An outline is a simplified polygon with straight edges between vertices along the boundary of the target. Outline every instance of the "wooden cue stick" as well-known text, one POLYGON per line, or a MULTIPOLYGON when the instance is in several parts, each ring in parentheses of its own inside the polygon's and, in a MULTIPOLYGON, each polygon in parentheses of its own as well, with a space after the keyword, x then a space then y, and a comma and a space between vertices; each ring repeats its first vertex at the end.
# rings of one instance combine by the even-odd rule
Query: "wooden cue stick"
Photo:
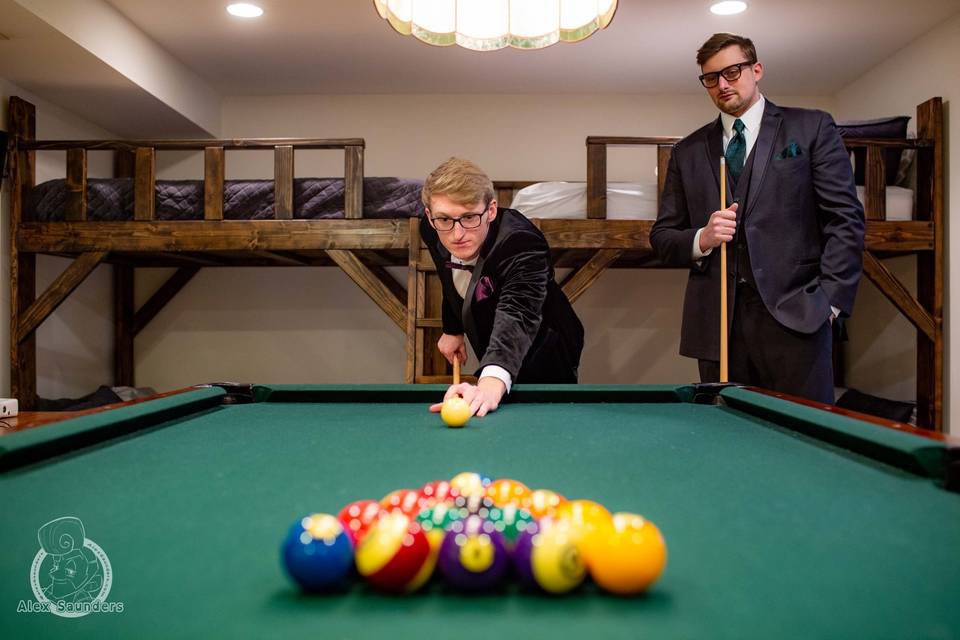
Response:
POLYGON ((456 354, 453 363, 453 384, 456 385, 460 383, 460 365, 459 356, 456 354))
MULTIPOLYGON (((728 338, 727 299, 728 295, 727 286, 727 261, 726 242, 723 242, 720 247, 721 251, 720 255, 721 287, 720 292, 721 296, 720 303, 720 382, 725 383, 729 381, 728 364, 728 338)), ((726 166, 725 157, 720 157, 720 210, 726 209, 726 166)))

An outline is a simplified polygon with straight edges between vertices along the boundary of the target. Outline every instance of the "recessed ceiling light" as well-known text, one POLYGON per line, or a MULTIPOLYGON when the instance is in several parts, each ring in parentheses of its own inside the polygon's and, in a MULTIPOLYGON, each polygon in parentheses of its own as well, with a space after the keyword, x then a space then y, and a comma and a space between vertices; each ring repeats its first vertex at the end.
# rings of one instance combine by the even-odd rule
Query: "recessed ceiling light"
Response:
POLYGON ((247 3, 237 3, 228 5, 227 12, 234 16, 245 18, 251 18, 260 17, 263 13, 263 9, 253 4, 247 3))
POLYGON ((710 11, 714 14, 719 15, 732 15, 741 13, 747 9, 747 3, 739 0, 725 0, 727 1, 717 2, 710 7, 710 11))

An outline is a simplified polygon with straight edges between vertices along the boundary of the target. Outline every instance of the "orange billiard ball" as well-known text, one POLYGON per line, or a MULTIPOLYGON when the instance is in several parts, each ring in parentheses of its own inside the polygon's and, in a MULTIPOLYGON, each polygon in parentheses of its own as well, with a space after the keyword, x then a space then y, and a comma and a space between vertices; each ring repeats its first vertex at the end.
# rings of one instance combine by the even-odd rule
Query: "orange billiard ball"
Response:
POLYGON ((613 516, 613 526, 600 534, 590 558, 589 569, 594 581, 606 591, 620 595, 634 595, 644 592, 655 582, 664 569, 667 558, 667 548, 661 532, 653 523, 636 514, 630 513, 618 513, 613 516))

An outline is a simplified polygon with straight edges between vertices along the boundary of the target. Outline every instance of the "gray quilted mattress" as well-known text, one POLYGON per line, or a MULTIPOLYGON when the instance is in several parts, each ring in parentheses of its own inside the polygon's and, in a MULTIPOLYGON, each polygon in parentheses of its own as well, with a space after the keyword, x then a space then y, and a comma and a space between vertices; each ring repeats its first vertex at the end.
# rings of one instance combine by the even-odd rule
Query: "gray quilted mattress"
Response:
MULTIPOLYGON (((424 210, 420 198, 422 181, 394 178, 364 178, 363 218, 400 218, 421 216, 424 210)), ((327 219, 344 217, 344 180, 331 178, 303 178, 294 180, 294 218, 327 219)), ((274 219, 274 184, 272 180, 231 180, 224 183, 224 219, 274 219)), ((87 186, 87 219, 95 221, 112 221, 133 220, 134 188, 132 179, 89 179, 87 186)), ((197 180, 156 181, 156 219, 161 220, 203 220, 203 181, 197 180)), ((44 222, 63 221, 66 207, 65 180, 59 179, 38 184, 30 194, 29 209, 34 215, 34 220, 44 222)))

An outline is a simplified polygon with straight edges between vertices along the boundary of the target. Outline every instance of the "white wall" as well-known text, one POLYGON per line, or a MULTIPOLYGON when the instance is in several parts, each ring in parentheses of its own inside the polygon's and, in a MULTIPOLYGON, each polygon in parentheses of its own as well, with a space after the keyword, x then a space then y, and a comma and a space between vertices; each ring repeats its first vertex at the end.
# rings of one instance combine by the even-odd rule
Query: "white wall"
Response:
MULTIPOLYGON (((960 335, 960 314, 951 313, 951 300, 960 300, 960 261, 951 259, 951 247, 960 246, 960 226, 953 219, 960 214, 957 205, 951 202, 951 193, 960 193, 960 162, 950 160, 950 150, 960 150, 960 127, 950 126, 954 101, 960 101, 960 88, 956 85, 960 74, 960 14, 916 40, 838 93, 837 110, 841 117, 869 118, 897 114, 915 114, 915 105, 933 96, 943 96, 946 125, 947 157, 945 176, 947 241, 946 246, 946 282, 944 323, 946 343, 945 415, 953 433, 960 433, 960 402, 953 402, 951 397, 957 385, 955 376, 951 376, 950 364, 959 358, 955 336, 960 335)), ((901 397, 913 398, 912 377, 915 366, 914 328, 900 317, 888 322, 896 313, 889 311, 889 305, 873 304, 882 297, 872 285, 867 282, 857 305, 876 309, 877 313, 857 313, 851 321, 852 330, 863 336, 878 337, 871 348, 860 352, 851 364, 850 381, 866 388, 890 384, 901 397)), ((906 257, 887 262, 898 274, 916 281, 915 261, 906 257)))
MULTIPOLYGON (((475 160, 497 180, 585 180, 586 135, 684 135, 716 116, 704 94, 684 96, 607 95, 603 96, 439 96, 294 96, 226 98, 222 120, 225 137, 363 137, 366 141, 365 174, 422 178, 449 155, 460 154, 475 160)), ((338 269, 282 269, 264 270, 205 269, 137 339, 137 383, 169 388, 204 380, 224 378, 280 382, 394 382, 402 380, 405 353, 402 333, 338 269), (232 295, 242 287, 243 297, 232 295)), ((575 305, 588 331, 580 378, 587 383, 687 382, 697 378, 696 362, 678 357, 680 311, 686 271, 609 270, 575 305)), ((610 178, 654 180, 654 152, 618 148, 611 155, 610 178)), ((263 177, 272 175, 271 152, 228 152, 227 177, 263 177)), ((297 175, 342 175, 342 152, 319 152, 297 156, 297 175)), ((200 158, 164 154, 159 175, 171 178, 201 177, 200 158)), ((833 109, 832 99, 794 97, 781 102, 833 109)), ((156 273, 137 286, 145 293, 155 286, 156 273)))
MULTIPOLYGON (((38 330, 38 392, 45 397, 79 396, 94 390, 98 384, 112 384, 112 307, 110 301, 112 282, 109 267, 100 265, 38 330)), ((28 93, 0 77, 0 122, 6 123, 9 97, 17 94, 37 106, 37 138, 50 139, 85 138, 112 138, 112 134, 28 93)), ((9 283, 9 218, 10 190, 9 181, 5 180, 0 195, 0 248, 0 282, 9 283)), ((38 182, 64 176, 65 156, 63 152, 42 152, 37 154, 36 171, 38 182)), ((40 256, 37 262, 37 286, 38 296, 70 263, 66 259, 40 256)), ((1 289, 0 337, 4 354, 9 354, 9 319, 10 289, 7 283, 1 289)), ((110 175, 112 160, 107 153, 92 153, 90 157, 89 176, 102 177, 110 175)), ((0 395, 10 395, 9 356, 5 355, 0 371, 0 395)))
MULTIPOLYGON (((683 135, 715 116, 705 95, 665 96, 617 95, 593 96, 289 96, 228 98, 223 102, 223 137, 365 137, 367 175, 421 177, 454 152, 477 160, 495 179, 536 180, 557 179, 584 180, 586 135, 683 135)), ((395 382, 403 379, 404 336, 352 282, 334 268, 219 269, 207 267, 136 338, 136 382, 163 390, 209 380, 244 380, 274 382, 395 382)), ((695 363, 678 356, 680 308, 686 276, 683 271, 610 270, 575 305, 588 330, 581 381, 630 383, 691 381, 697 377, 695 363)), ((79 395, 111 381, 110 273, 102 266, 40 330, 40 393, 45 396, 79 395)), ((853 333, 851 379, 868 392, 912 399, 912 336, 893 311, 864 285, 855 318, 885 318, 882 328, 853 333), (878 355, 867 336, 891 333, 878 355), (875 366, 886 359, 899 360, 898 369, 875 366), (895 375, 866 376, 873 371, 897 371, 895 375)), ((108 136, 37 100, 40 137, 108 136)), ((651 153, 619 148, 611 153, 610 176, 615 180, 652 178, 654 163, 651 153)), ((272 174, 272 153, 234 151, 227 154, 228 178, 267 177, 272 174)), ((856 104, 844 93, 844 110, 833 97, 769 96, 782 104, 822 108, 844 117, 869 117, 875 111, 856 104)), ((342 153, 318 151, 298 153, 296 175, 342 175, 342 153)), ((161 152, 158 158, 160 178, 202 178, 202 163, 198 157, 161 152)), ((137 282, 137 302, 142 303, 170 271, 141 270, 137 282)), ((62 259, 43 260, 38 286, 45 286, 64 266, 62 259)), ((38 179, 63 176, 62 160, 54 168, 40 162, 38 179)), ((897 112, 911 113, 916 103, 943 90, 911 96, 897 112)), ((4 96, 18 91, 5 85, 4 96)))

